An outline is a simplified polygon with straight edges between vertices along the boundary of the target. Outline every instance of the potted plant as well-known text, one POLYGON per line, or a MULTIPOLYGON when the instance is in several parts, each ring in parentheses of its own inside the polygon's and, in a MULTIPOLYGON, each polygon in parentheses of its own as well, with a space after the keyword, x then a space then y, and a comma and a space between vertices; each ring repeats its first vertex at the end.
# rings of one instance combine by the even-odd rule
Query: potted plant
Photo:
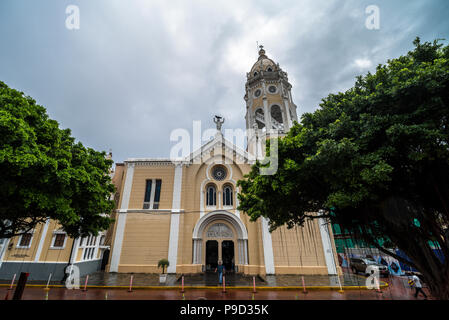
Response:
POLYGON ((161 259, 158 263, 158 268, 162 267, 162 274, 160 276, 160 283, 165 283, 167 275, 165 273, 165 268, 169 266, 169 261, 166 259, 161 259))

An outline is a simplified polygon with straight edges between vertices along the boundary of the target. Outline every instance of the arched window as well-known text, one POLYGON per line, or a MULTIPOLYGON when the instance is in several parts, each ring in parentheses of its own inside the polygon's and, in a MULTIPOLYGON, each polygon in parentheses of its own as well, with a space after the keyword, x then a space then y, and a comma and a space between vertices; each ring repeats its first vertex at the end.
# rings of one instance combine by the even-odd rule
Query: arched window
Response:
POLYGON ((267 70, 268 72, 272 72, 272 68, 270 67, 268 67, 267 70))
POLYGON ((225 185, 223 189, 223 205, 226 206, 233 206, 233 201, 232 186, 228 185, 225 185))
POLYGON ((282 123, 283 123, 282 113, 281 108, 277 105, 273 105, 271 108, 271 114, 272 118, 276 120, 277 122, 282 123))
POLYGON ((206 189, 206 205, 209 206, 216 206, 216 189, 214 185, 208 185, 206 189))

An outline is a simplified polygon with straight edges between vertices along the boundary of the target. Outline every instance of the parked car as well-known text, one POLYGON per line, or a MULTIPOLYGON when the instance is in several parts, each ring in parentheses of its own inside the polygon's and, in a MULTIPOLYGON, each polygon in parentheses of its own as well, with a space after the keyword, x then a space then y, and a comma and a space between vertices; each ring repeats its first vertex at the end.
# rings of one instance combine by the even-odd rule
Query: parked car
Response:
POLYGON ((356 274, 359 272, 361 272, 366 275, 370 275, 367 271, 368 266, 371 266, 379 271, 380 276, 387 276, 389 275, 389 271, 387 266, 380 264, 375 261, 371 259, 365 258, 351 258, 350 261, 351 270, 356 274))

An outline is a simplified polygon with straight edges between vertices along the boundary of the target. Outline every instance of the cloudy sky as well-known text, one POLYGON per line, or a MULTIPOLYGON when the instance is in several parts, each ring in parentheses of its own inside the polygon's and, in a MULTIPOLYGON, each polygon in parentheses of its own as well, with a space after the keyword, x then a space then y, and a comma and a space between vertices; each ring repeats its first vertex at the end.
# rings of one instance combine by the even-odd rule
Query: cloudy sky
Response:
POLYGON ((168 157, 175 142, 170 142, 170 133, 178 127, 192 131, 192 120, 202 120, 202 130, 213 126, 212 117, 217 113, 227 118, 223 128, 244 128, 245 103, 243 99, 246 74, 257 59, 256 41, 264 45, 268 56, 278 62, 288 74, 293 87, 292 92, 299 114, 315 110, 324 96, 351 88, 357 75, 375 70, 376 65, 403 54, 412 49, 412 41, 417 35, 427 42, 437 38, 449 38, 449 0, 404 1, 333 1, 327 0, 295 1, 228 1, 72 0, 0 0, 0 80, 36 99, 63 128, 71 128, 74 136, 85 144, 98 150, 112 150, 114 161, 119 162, 131 157, 168 157), (66 7, 77 4, 80 15, 80 29, 66 29, 66 7), (369 30, 364 23, 369 15, 364 10, 370 5, 376 5, 380 11, 379 30, 369 30))

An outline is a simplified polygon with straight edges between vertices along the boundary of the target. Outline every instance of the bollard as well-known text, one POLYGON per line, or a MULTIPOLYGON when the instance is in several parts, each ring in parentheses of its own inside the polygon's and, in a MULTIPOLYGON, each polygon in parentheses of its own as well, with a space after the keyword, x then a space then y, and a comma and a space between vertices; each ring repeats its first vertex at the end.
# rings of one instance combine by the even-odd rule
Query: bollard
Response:
POLYGON ((108 293, 106 291, 105 296, 105 300, 108 300, 108 293))
POLYGON ((307 294, 308 293, 306 289, 305 284, 304 278, 302 275, 302 280, 303 290, 303 294, 307 294))
POLYGON ((340 289, 338 292, 342 294, 343 293, 344 293, 343 289, 342 288, 340 278, 338 274, 337 273, 337 277, 340 289))
POLYGON ((380 288, 380 284, 379 280, 376 279, 377 293, 383 294, 381 293, 383 293, 380 288))
POLYGON ((223 291, 221 292, 225 293, 226 293, 226 291, 225 278, 224 274, 222 279, 223 281, 223 291))
POLYGON ((45 286, 44 291, 45 293, 44 300, 48 300, 48 297, 50 288, 48 287, 52 276, 51 272, 50 274, 47 282, 46 288, 45 286))
POLYGON ((46 287, 45 289, 44 287, 45 297, 44 295, 44 300, 48 300, 49 292, 50 288, 46 287))
POLYGON ((51 279, 52 275, 50 272, 50 274, 47 282, 46 289, 48 289, 49 283, 51 279))
POLYGON ((10 287, 7 290, 7 294, 6 292, 5 300, 8 300, 9 296, 9 292, 12 290, 13 286, 16 276, 16 274, 14 274, 10 287))
POLYGON ((253 293, 256 293, 255 276, 253 276, 253 293))
POLYGON ((182 293, 186 292, 184 290, 184 276, 182 276, 182 288, 181 293, 182 293))
POLYGON ((89 275, 86 276, 86 277, 84 289, 83 290, 84 292, 87 291, 87 286, 89 275))
POLYGON ((14 274, 11 284, 8 290, 12 290, 13 285, 16 277, 16 274, 14 274))
POLYGON ((128 292, 132 292, 132 287, 133 279, 133 275, 131 275, 130 280, 130 284, 128 292))

